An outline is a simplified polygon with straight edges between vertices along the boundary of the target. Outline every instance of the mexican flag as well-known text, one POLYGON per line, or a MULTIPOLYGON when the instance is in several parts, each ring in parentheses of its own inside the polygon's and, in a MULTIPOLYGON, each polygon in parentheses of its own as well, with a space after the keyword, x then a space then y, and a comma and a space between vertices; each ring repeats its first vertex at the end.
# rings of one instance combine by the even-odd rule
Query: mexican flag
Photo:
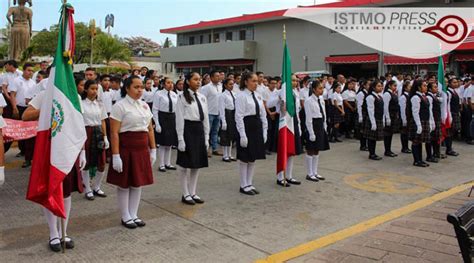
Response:
POLYGON ((449 111, 448 102, 448 88, 445 81, 444 63, 443 58, 442 56, 439 56, 438 71, 438 89, 441 90, 442 94, 442 99, 443 97, 441 108, 442 115, 441 122, 441 127, 442 135, 440 139, 440 144, 446 138, 448 129, 451 128, 451 124, 452 120, 451 120, 449 111))
POLYGON ((85 142, 86 136, 80 103, 72 71, 72 54, 74 54, 74 25, 73 16, 74 10, 72 6, 64 3, 59 24, 59 32, 57 48, 40 112, 35 149, 27 195, 27 199, 40 204, 59 217, 65 218, 62 183, 67 174, 71 171, 85 142))
POLYGON ((291 79, 292 70, 291 69, 291 58, 285 38, 283 56, 282 77, 282 82, 281 93, 283 94, 282 99, 284 100, 286 107, 286 113, 280 113, 279 127, 277 157, 277 173, 279 173, 286 170, 288 157, 289 157, 295 154, 295 129, 293 120, 296 116, 295 103, 295 99, 293 93, 291 79))

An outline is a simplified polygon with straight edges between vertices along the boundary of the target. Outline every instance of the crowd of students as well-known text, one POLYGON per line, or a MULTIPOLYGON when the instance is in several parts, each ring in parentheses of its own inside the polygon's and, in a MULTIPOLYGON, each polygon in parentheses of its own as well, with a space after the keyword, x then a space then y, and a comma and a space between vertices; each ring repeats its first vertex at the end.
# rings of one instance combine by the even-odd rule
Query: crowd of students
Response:
MULTIPOLYGON (((181 201, 189 206, 206 202, 198 194, 198 180, 201 169, 209 166, 208 157, 221 156, 224 163, 239 161, 240 191, 244 196, 261 194, 253 182, 256 162, 277 151, 279 121, 286 113, 285 90, 281 89, 282 81, 280 77, 270 77, 261 72, 245 72, 238 74, 213 71, 203 76, 195 72, 182 76, 176 82, 144 67, 126 74, 98 74, 92 67, 75 76, 78 95, 81 99, 87 140, 74 167, 63 182, 67 224, 71 207, 71 192, 83 191, 88 200, 108 197, 101 187, 105 176, 107 183, 115 185, 122 226, 131 229, 147 225, 138 215, 142 187, 153 184, 153 164, 158 160, 158 172, 178 171, 182 191, 181 201), (172 149, 177 149, 176 167, 171 159, 172 149)), ((295 154, 288 159, 286 171, 276 174, 276 184, 283 187, 302 184, 293 174, 293 159, 305 152, 306 181, 313 182, 325 180, 318 170, 320 152, 330 150, 330 143, 342 143, 342 137, 360 140, 360 151, 369 151, 369 160, 382 160, 376 153, 377 141, 384 141, 384 156, 393 158, 398 156, 392 149, 393 134, 400 133, 402 153, 413 154, 413 166, 426 167, 448 156, 459 156, 452 148, 452 139, 458 137, 472 145, 471 129, 474 89, 474 77, 461 80, 450 74, 446 74, 447 94, 441 91, 435 76, 424 77, 389 73, 385 77, 362 79, 326 76, 316 78, 292 76, 291 84, 297 115, 293 118, 295 154), (451 120, 450 128, 443 133, 441 122, 446 119, 451 120), (441 137, 446 148, 445 155, 441 151, 441 137), (427 155, 426 159, 422 158, 423 144, 427 155)), ((21 73, 15 61, 8 61, 1 79, 3 95, 0 102, 4 117, 29 121, 38 119, 50 68, 47 63, 41 63, 41 70, 34 73, 33 65, 25 64, 21 73)), ((50 231, 49 247, 54 251, 59 251, 62 238, 57 218, 44 208, 50 231)), ((22 167, 30 167, 35 138, 19 142, 20 155, 26 159, 22 167)), ((3 151, 0 147, 0 179, 4 178, 3 151)), ((65 235, 66 248, 74 248, 74 241, 65 235)), ((0 128, 5 126, 2 118, 0 128)))

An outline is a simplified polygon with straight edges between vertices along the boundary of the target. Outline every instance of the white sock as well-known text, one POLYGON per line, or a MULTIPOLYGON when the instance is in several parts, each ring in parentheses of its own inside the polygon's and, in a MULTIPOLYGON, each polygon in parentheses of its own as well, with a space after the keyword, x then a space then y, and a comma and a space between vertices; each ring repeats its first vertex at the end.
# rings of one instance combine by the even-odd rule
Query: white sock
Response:
POLYGON ((169 146, 164 147, 165 149, 165 165, 170 166, 171 164, 171 147, 169 146))
MULTIPOLYGON (((50 235, 49 233, 50 239, 50 240, 54 238, 59 238, 58 225, 58 219, 52 212, 47 209, 43 207, 43 210, 48 224, 50 235)), ((54 240, 54 241, 50 243, 54 244, 59 244, 60 242, 60 240, 54 240)))
MULTIPOLYGON (((72 202, 71 196, 64 198, 64 207, 66 214, 66 218, 64 222, 64 231, 66 238, 67 236, 67 229, 70 216, 70 214, 72 202)), ((62 239, 62 231, 60 231, 59 234, 62 239)), ((63 219, 59 218, 57 219, 61 220, 63 219)), ((59 225, 61 225, 60 223, 59 225)))
POLYGON ((282 171, 283 172, 279 172, 277 175, 279 181, 282 181, 284 178, 284 172, 282 171))
POLYGON ((87 170, 83 170, 81 174, 82 174, 82 178, 83 184, 85 188, 85 193, 88 193, 92 191, 91 189, 90 180, 89 171, 87 170))
POLYGON ((183 196, 185 196, 185 197, 189 195, 188 181, 188 177, 187 170, 186 168, 178 167, 178 171, 180 179, 183 192, 183 196))
POLYGON ((313 156, 306 155, 305 158, 305 162, 307 171, 307 175, 311 177, 312 176, 314 175, 313 170, 313 163, 312 165, 313 160, 313 156))
POLYGON ((292 156, 288 158, 287 163, 286 173, 286 177, 288 180, 292 179, 293 162, 293 156, 292 156))
POLYGON ((199 169, 191 169, 190 171, 190 175, 189 188, 188 188, 190 192, 191 196, 192 196, 196 195, 197 183, 199 175, 199 169))
POLYGON ((247 168, 247 182, 249 186, 253 186, 250 188, 254 189, 253 185, 253 181, 255 166, 255 162, 249 162, 247 168))
POLYGON ((0 168, 0 186, 4 184, 5 180, 5 172, 4 174, 5 167, 3 166, 1 167, 0 168))
POLYGON ((128 188, 124 189, 124 188, 117 187, 117 196, 118 204, 121 215, 121 219, 125 222, 126 222, 132 219, 130 214, 129 211, 129 199, 130 191, 128 188))
POLYGON ((228 149, 229 158, 230 157, 232 157, 232 143, 231 143, 228 149))
POLYGON ((132 219, 137 219, 138 217, 138 212, 141 196, 142 188, 140 187, 136 188, 132 187, 130 188, 129 199, 129 213, 132 219))
POLYGON ((313 175, 318 175, 318 169, 319 159, 319 155, 314 155, 312 159, 312 165, 313 175))
POLYGON ((243 162, 240 162, 239 165, 240 183, 241 188, 244 188, 249 185, 247 182, 247 168, 248 164, 243 162))
POLYGON ((105 172, 96 172, 96 175, 93 182, 93 187, 91 188, 95 191, 97 191, 101 189, 101 185, 103 178, 105 174, 105 172))
POLYGON ((158 149, 158 153, 159 165, 160 167, 164 167, 165 165, 165 148, 167 147, 161 147, 158 149))
POLYGON ((223 146, 223 157, 224 159, 228 159, 229 158, 228 149, 230 147, 226 146, 223 146))

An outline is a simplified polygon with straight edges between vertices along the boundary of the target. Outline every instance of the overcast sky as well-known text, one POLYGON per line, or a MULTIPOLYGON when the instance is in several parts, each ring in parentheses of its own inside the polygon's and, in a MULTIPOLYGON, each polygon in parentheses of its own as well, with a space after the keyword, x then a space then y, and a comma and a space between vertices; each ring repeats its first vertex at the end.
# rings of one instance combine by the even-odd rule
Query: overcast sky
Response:
MULTIPOLYGON (((200 21, 217 19, 248 14, 294 7, 298 5, 312 5, 315 0, 171 0, 167 1, 159 0, 68 0, 76 9, 75 21, 88 22, 94 18, 98 26, 104 26, 105 15, 112 13, 115 17, 115 27, 111 32, 122 37, 135 36, 143 36, 154 40, 160 43, 168 36, 173 37, 173 35, 166 35, 158 33, 160 29, 196 23, 200 21)), ((33 0, 33 30, 41 30, 49 27, 58 21, 59 15, 58 11, 62 0, 33 0)), ((6 14, 9 0, 0 0, 1 28, 6 26, 6 14)), ((319 0, 315 3, 328 2, 334 2, 334 0, 319 0)))

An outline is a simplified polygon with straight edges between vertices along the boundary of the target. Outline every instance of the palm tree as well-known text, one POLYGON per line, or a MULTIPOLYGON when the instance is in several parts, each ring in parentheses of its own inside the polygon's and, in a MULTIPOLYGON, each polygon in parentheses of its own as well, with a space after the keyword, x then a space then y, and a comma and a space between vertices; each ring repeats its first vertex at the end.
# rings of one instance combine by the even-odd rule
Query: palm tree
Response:
POLYGON ((126 62, 130 62, 131 58, 131 52, 127 45, 121 41, 118 37, 114 37, 104 34, 99 34, 95 40, 94 45, 94 57, 98 60, 105 63, 107 66, 113 60, 126 62))

